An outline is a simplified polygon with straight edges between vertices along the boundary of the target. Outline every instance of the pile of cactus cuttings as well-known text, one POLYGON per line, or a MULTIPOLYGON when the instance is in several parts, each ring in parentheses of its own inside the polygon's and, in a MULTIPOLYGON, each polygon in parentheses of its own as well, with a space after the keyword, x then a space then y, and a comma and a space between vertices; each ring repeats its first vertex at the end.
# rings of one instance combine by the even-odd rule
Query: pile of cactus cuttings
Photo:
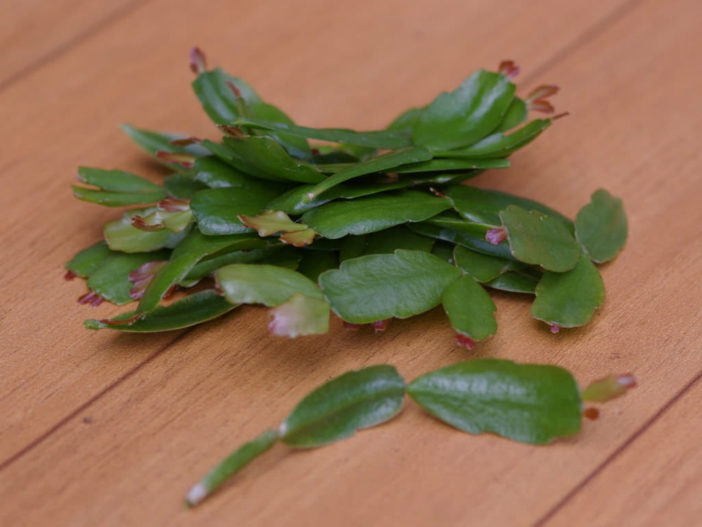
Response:
POLYGON ((138 300, 137 308, 109 320, 86 320, 87 328, 142 332, 174 330, 211 320, 245 304, 263 304, 270 309, 270 332, 289 337, 327 333, 332 311, 350 327, 368 324, 380 332, 392 318, 408 318, 442 305, 461 345, 470 347, 496 332, 495 308, 489 289, 534 296, 531 315, 556 330, 585 325, 604 300, 603 281, 595 265, 611 260, 626 242, 627 222, 620 200, 598 189, 573 221, 544 204, 506 193, 473 187, 465 182, 485 171, 509 168, 508 156, 536 138, 558 117, 528 119, 531 111, 553 113, 549 99, 558 87, 543 85, 521 99, 512 80, 519 70, 512 61, 503 61, 496 72, 477 70, 453 91, 441 94, 425 106, 406 110, 383 130, 360 132, 347 129, 312 128, 296 125, 282 110, 262 100, 249 84, 218 69, 208 70, 203 55, 196 47, 191 53, 191 67, 196 75, 192 86, 203 108, 223 135, 219 142, 183 135, 148 131, 125 125, 123 130, 147 153, 173 171, 160 185, 126 171, 81 167, 77 175, 84 185, 72 189, 79 199, 111 207, 129 207, 121 217, 104 225, 104 240, 78 253, 67 265, 67 278, 84 277, 90 290, 78 300, 94 306, 105 300, 121 305, 138 300), (177 288, 186 294, 174 301, 165 299, 177 288))

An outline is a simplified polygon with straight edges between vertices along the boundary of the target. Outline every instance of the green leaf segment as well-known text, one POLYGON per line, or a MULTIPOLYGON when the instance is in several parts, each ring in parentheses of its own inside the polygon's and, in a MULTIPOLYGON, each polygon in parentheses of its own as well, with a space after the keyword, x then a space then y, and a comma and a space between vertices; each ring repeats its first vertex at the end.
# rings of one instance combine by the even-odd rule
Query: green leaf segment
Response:
POLYGON ((618 396, 636 384, 632 375, 611 376, 591 384, 582 394, 574 378, 568 371, 556 366, 515 363, 507 360, 477 359, 459 363, 422 375, 407 385, 394 367, 387 365, 370 366, 360 370, 348 372, 325 383, 303 398, 279 426, 265 431, 256 438, 242 445, 207 473, 186 495, 186 506, 196 506, 215 491, 221 484, 279 441, 295 449, 308 449, 323 446, 352 436, 357 431, 384 423, 398 415, 403 406, 406 393, 430 415, 459 430, 473 434, 488 432, 523 443, 544 444, 577 434, 581 427, 583 412, 583 399, 602 401, 618 396))
POLYGON ((192 63, 195 95, 221 134, 220 140, 202 140, 188 135, 151 131, 123 124, 123 131, 146 153, 173 171, 161 185, 126 171, 79 167, 80 183, 72 189, 79 199, 111 207, 128 207, 121 216, 103 226, 104 241, 80 252, 67 265, 67 277, 85 277, 89 291, 78 300, 94 306, 105 300, 121 305, 139 299, 138 308, 110 320, 88 321, 87 328, 145 332, 177 329, 209 320, 248 302, 270 308, 269 330, 275 335, 294 337, 328 332, 331 311, 348 323, 385 328, 391 318, 407 318, 442 305, 461 345, 468 347, 496 333, 496 308, 487 291, 495 289, 532 296, 532 315, 556 330, 586 324, 604 300, 603 282, 595 265, 612 259, 626 242, 627 224, 621 200, 599 189, 573 220, 538 201, 464 184, 485 170, 509 167, 509 155, 528 144, 552 124, 553 118, 529 119, 532 110, 553 111, 546 98, 558 90, 547 85, 520 99, 512 78, 518 69, 511 61, 494 72, 479 69, 453 90, 403 113, 384 130, 358 131, 340 128, 315 128, 298 125, 280 109, 262 99, 248 83, 219 69, 207 69, 203 53, 196 51, 192 63), (175 289, 187 295, 170 304, 166 300, 175 289), (186 294, 200 282, 207 293, 186 294))

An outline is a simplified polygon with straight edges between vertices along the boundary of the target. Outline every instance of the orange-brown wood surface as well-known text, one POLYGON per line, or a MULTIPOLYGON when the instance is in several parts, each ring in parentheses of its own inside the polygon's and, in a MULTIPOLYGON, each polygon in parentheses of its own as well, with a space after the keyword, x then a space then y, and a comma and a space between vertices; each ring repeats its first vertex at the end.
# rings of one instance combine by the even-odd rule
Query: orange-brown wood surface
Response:
POLYGON ((702 459, 700 452, 702 389, 702 210, 700 70, 702 4, 696 0, 522 1, 448 1, 271 2, 248 0, 105 2, 11 0, 0 24, 0 119, 3 301, 0 305, 0 525, 257 525, 421 526, 510 525, 696 525, 702 521, 702 459), (599 186, 625 199, 631 235, 623 254, 602 268, 608 298, 589 326, 552 335, 528 315, 528 299, 497 294, 499 334, 470 352, 458 348, 440 310, 393 324, 384 335, 345 332, 337 320, 327 336, 285 341, 267 335, 265 311, 249 307, 204 326, 168 334, 141 336, 86 331, 82 319, 119 312, 114 306, 84 307, 74 303, 86 286, 61 280, 64 261, 100 237, 100 223, 119 213, 72 199, 69 185, 79 164, 134 170, 157 180, 162 176, 117 129, 119 122, 217 137, 190 90, 187 52, 194 43, 206 50, 210 61, 250 81, 264 97, 285 108, 300 123, 313 126, 381 127, 407 106, 420 104, 461 81, 471 70, 513 57, 523 68, 516 80, 521 94, 544 82, 561 85, 556 108, 572 113, 513 159, 512 169, 485 173, 475 183, 539 199, 573 216, 599 186), (385 362, 395 364, 406 378, 470 357, 494 357, 563 365, 583 383, 611 372, 634 372, 640 383, 635 391, 602 407, 600 419, 585 423, 580 436, 545 447, 526 446, 491 436, 467 436, 427 418, 417 406, 408 402, 401 419, 312 453, 275 447, 197 510, 183 510, 182 497, 191 484, 236 445, 283 418, 298 399, 318 384, 349 369, 385 362))

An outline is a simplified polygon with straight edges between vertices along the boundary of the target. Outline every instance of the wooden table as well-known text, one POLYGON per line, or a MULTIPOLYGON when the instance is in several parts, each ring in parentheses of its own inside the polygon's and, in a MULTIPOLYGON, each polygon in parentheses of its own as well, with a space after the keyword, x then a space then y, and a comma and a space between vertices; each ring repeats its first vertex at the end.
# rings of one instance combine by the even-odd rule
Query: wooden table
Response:
POLYGON ((0 24, 0 100, 2 247, 0 481, 0 525, 170 525, 342 526, 615 525, 687 526, 702 524, 702 349, 702 207, 700 69, 702 3, 698 0, 516 1, 473 0, 309 2, 117 0, 11 0, 0 24), (120 122, 216 137, 190 90, 187 53, 193 43, 206 50, 211 61, 243 77, 304 125, 378 128, 407 106, 420 104, 461 81, 473 69, 513 57, 523 68, 517 80, 521 94, 542 83, 559 83, 558 110, 572 113, 513 159, 513 168, 483 175, 476 183, 540 199, 572 216, 600 186, 623 198, 631 226, 627 249, 603 270, 608 299, 589 326, 554 336, 528 316, 528 300, 498 295, 499 334, 470 353, 457 347, 440 311, 393 324, 384 336, 344 332, 337 320, 328 336, 283 342, 265 333, 266 311, 250 307, 206 326, 168 334, 137 336, 83 330, 82 319, 119 312, 116 307, 87 308, 74 302, 86 286, 61 280, 64 261, 100 236, 99 224, 117 213, 72 199, 69 187, 78 164, 120 168, 161 177, 116 126, 120 122), (346 370, 388 361, 408 377, 469 357, 495 357, 564 365, 583 383, 611 372, 634 372, 641 387, 604 407, 599 421, 586 423, 578 438, 537 448, 489 436, 467 436, 426 417, 410 402, 399 420, 314 452, 293 452, 279 446, 241 473, 227 488, 196 511, 182 509, 183 492, 207 469, 240 442, 283 418, 298 398, 323 381, 346 370))

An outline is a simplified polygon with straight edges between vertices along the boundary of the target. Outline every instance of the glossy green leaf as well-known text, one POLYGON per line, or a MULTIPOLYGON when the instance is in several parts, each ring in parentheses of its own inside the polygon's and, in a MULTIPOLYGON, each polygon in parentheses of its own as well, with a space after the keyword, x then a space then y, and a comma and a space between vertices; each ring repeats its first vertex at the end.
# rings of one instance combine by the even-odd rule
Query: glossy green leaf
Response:
POLYGON ((262 101, 251 86, 240 78, 232 77, 222 70, 218 68, 211 71, 207 71, 199 74, 192 84, 193 89, 209 118, 217 124, 227 124, 246 113, 248 106, 262 101), (237 97, 230 85, 234 86, 242 97, 237 97))
POLYGON ((436 157, 452 157, 473 159, 478 158, 496 158, 505 157, 528 144, 541 134, 545 129, 549 127, 552 121, 549 119, 536 119, 519 129, 509 134, 499 132, 489 135, 471 146, 466 148, 442 151, 434 153, 436 157))
POLYGON ((450 284, 444 291, 442 299, 442 305, 454 329, 458 332, 476 341, 482 340, 495 333, 497 329, 497 325, 494 314, 496 307, 489 295, 474 279, 467 275, 463 275, 450 284))
POLYGON ((571 271, 561 273, 547 272, 543 275, 536 288, 536 298, 531 308, 532 316, 552 326, 567 327, 575 327, 584 325, 589 321, 595 311, 604 302, 604 285, 598 270, 585 254, 581 253, 579 261, 571 271))
POLYGON ((539 278, 513 271, 509 271, 502 274, 496 278, 484 284, 494 289, 509 292, 517 293, 534 294, 539 278))
POLYGON ((207 189, 196 194, 190 205, 197 221, 198 227, 203 234, 210 235, 222 235, 249 232, 249 227, 243 225, 237 216, 244 215, 254 215, 264 210, 273 193, 269 191, 253 192, 239 187, 207 189))
POLYGON ((261 454, 270 449, 277 441, 279 437, 278 432, 274 430, 267 430, 256 438, 244 444, 239 447, 203 477, 196 485, 191 488, 186 497, 186 505, 191 506, 195 506, 222 484, 227 479, 232 476, 261 454))
POLYGON ((392 318, 406 318, 427 311, 440 303, 444 289, 461 274, 459 270, 432 254, 420 251, 409 251, 400 249, 391 254, 369 255, 344 261, 338 269, 325 272, 318 278, 321 288, 336 314, 346 321, 361 324, 392 318))
POLYGON ((421 221, 434 216, 449 208, 450 204, 447 200, 435 197, 427 193, 412 191, 406 191, 398 193, 356 199, 351 201, 338 201, 321 206, 305 213, 301 218, 304 223, 326 238, 337 239, 349 234, 360 235, 378 231, 409 222, 421 221))
POLYGON ((514 260, 506 241, 496 246, 486 241, 486 236, 489 226, 470 222, 447 215, 439 215, 425 222, 414 224, 408 224, 408 228, 422 235, 446 241, 455 245, 459 245, 481 253, 507 259, 514 260))
POLYGON ((284 133, 301 137, 368 147, 386 149, 397 149, 407 147, 412 145, 411 137, 405 133, 390 131, 381 131, 359 132, 348 129, 324 128, 309 128, 288 123, 274 122, 259 119, 241 118, 232 123, 238 126, 250 127, 284 133))
POLYGON ((515 86, 508 78, 501 74, 478 70, 464 81, 454 92, 440 94, 422 113, 414 129, 413 137, 415 144, 425 146, 435 150, 456 148, 472 145, 487 135, 499 126, 513 99, 515 86))
POLYGON ((218 269, 215 273, 215 279, 229 302, 236 304, 263 304, 269 307, 277 306, 288 300, 296 292, 312 298, 322 298, 322 294, 316 284, 302 274, 286 268, 271 265, 239 264, 233 264, 218 269))
POLYGON ((546 444, 558 438, 574 435, 580 430, 582 409, 579 389, 575 380, 570 373, 560 367, 543 365, 519 364, 510 361, 494 359, 477 359, 452 365, 419 377, 409 384, 408 391, 411 397, 426 410, 442 421, 463 431, 475 434, 489 432, 521 442, 536 444, 546 444))
MULTIPOLYGON (((284 130, 277 130, 275 129, 270 132, 264 129, 261 135, 271 135, 292 155, 299 158, 311 158, 311 150, 306 138, 298 134, 292 133, 288 133, 284 130)), ((292 119, 279 108, 271 104, 264 102, 259 102, 250 105, 250 116, 258 121, 271 122, 278 126, 284 127, 296 127, 292 119)), ((248 131, 254 127, 249 126, 248 131)), ((254 128, 254 133, 258 132, 254 128)))
POLYGON ((387 126, 386 130, 400 131, 408 133, 412 136, 423 111, 424 111, 424 107, 420 108, 410 108, 402 113, 387 126))
POLYGON ((119 170, 106 170, 89 167, 78 167, 78 178, 81 182, 97 187, 99 190, 73 186, 74 196, 82 200, 107 206, 118 206, 141 205, 153 203, 166 197, 166 193, 162 187, 131 173, 119 170))
POLYGON ((279 143, 271 137, 255 136, 245 136, 243 137, 225 137, 222 144, 215 143, 205 140, 202 144, 218 157, 238 170, 246 174, 263 180, 284 181, 307 183, 318 183, 326 178, 314 165, 291 157, 279 143))
POLYGON ((66 269, 73 272, 76 275, 82 278, 88 277, 98 270, 102 264, 112 253, 106 242, 101 241, 80 251, 66 264, 66 269))
POLYGON ((209 255, 224 251, 251 249, 262 247, 265 243, 257 237, 245 234, 225 236, 206 236, 197 230, 192 230, 182 242, 174 249, 168 262, 165 266, 158 270, 148 284, 141 298, 137 311, 141 313, 152 310, 158 306, 161 300, 170 288, 186 278, 188 274, 199 261, 209 255))
POLYGON ((575 232, 576 238, 582 247, 595 262, 602 263, 612 259, 623 247, 626 242, 628 230, 626 215, 624 211, 621 199, 614 197, 602 188, 592 194, 590 203, 582 208, 577 214, 575 224, 575 232))
POLYGON ((527 210, 536 210, 557 219, 572 232, 573 224, 569 219, 560 213, 538 202, 499 191, 482 189, 466 185, 453 185, 441 190, 452 203, 455 209, 463 218, 472 222, 498 226, 502 224, 498 213, 511 205, 516 205, 527 210))
POLYGON ((483 254, 466 248, 461 246, 456 246, 453 255, 454 261, 457 266, 477 281, 482 282, 488 282, 496 278, 508 270, 514 268, 514 262, 503 258, 483 254))
POLYGON ((167 229, 163 229, 152 231, 145 231, 132 226, 132 217, 138 215, 145 216, 156 209, 134 209, 125 212, 120 220, 106 223, 104 229, 104 237, 110 249, 129 253, 154 251, 165 247, 172 248, 184 237, 186 231, 175 233, 167 229))
POLYGON ((317 447, 352 436, 356 431, 378 425, 389 420, 400 412, 404 400, 405 384, 394 367, 387 365, 378 365, 346 373, 324 384, 305 397, 293 410, 280 426, 280 432, 283 442, 294 447, 303 448, 317 447))
POLYGON ((434 159, 411 163, 395 168, 391 171, 398 174, 405 174, 431 172, 458 171, 472 171, 466 175, 472 177, 479 175, 475 170, 482 170, 502 168, 508 168, 510 165, 510 161, 506 159, 467 159, 459 158, 457 159, 434 159))
POLYGON ((582 251, 570 232, 559 220, 535 210, 529 211, 515 205, 511 205, 499 213, 507 233, 507 237, 512 254, 518 260, 529 264, 538 265, 549 271, 562 272, 572 269, 577 265, 582 251))
POLYGON ((82 182, 99 188, 107 191, 131 193, 142 193, 163 192, 162 187, 153 183, 146 179, 128 172, 117 170, 107 170, 96 168, 82 166, 78 168, 78 179, 82 182))
POLYGON ((169 256, 169 251, 162 250, 157 252, 128 254, 122 253, 114 253, 106 259, 96 271, 88 278, 87 286, 105 299, 117 305, 124 305, 134 300, 129 294, 134 284, 129 279, 129 273, 136 270, 142 265, 148 262, 166 260, 169 256))
POLYGON ((363 176, 376 173, 390 171, 403 165, 425 161, 431 159, 431 153, 426 149, 422 147, 411 147, 405 149, 392 152, 375 157, 352 165, 327 178, 322 182, 316 185, 308 192, 307 201, 311 201, 330 189, 344 182, 363 176))
POLYGON ((190 295, 167 306, 160 306, 153 310, 146 313, 138 320, 130 324, 125 323, 119 324, 113 323, 132 319, 136 313, 135 311, 128 312, 114 318, 111 324, 106 321, 86 320, 84 324, 87 329, 109 329, 127 332, 148 333, 176 330, 199 324, 218 317, 238 307, 228 302, 213 290, 205 290, 190 295))
POLYGON ((180 171, 185 170, 168 162, 165 162, 156 156, 157 152, 162 151, 185 153, 198 157, 210 154, 198 142, 183 146, 171 143, 173 141, 186 138, 189 136, 182 134, 152 131, 136 128, 128 124, 123 124, 121 128, 138 146, 160 163, 180 171))
POLYGON ((308 335, 325 334, 329 331, 330 305, 323 299, 310 297, 299 293, 294 293, 288 300, 269 310, 271 320, 268 327, 272 334, 291 338, 308 335))
POLYGON ((268 208, 275 210, 280 210, 289 214, 300 214, 339 198, 348 199, 353 199, 406 188, 423 182, 419 179, 409 179, 390 182, 376 182, 341 184, 327 191, 321 196, 310 201, 308 195, 315 185, 302 185, 294 188, 277 197, 269 203, 268 208))
POLYGON ((528 117, 528 108, 526 102, 518 97, 514 97, 502 120, 495 132, 505 132, 515 128, 525 122, 528 117))
POLYGON ((259 193, 271 192, 275 195, 282 193, 287 189, 287 185, 283 185, 269 181, 262 181, 259 179, 248 176, 214 156, 209 156, 196 159, 192 170, 195 180, 211 188, 228 188, 232 187, 245 189, 252 192, 259 193))
POLYGON ((281 247, 267 247, 259 249, 250 249, 242 250, 236 249, 229 251, 222 251, 213 255, 208 256, 199 261, 191 270, 183 281, 186 282, 198 281, 223 266, 234 263, 250 263, 259 261, 263 261, 267 257, 275 257, 276 252, 281 250, 281 247))
POLYGON ((176 173, 166 177, 163 185, 169 196, 179 199, 188 200, 192 199, 196 193, 207 188, 207 186, 200 182, 194 179, 191 175, 187 175, 182 173, 176 173))

